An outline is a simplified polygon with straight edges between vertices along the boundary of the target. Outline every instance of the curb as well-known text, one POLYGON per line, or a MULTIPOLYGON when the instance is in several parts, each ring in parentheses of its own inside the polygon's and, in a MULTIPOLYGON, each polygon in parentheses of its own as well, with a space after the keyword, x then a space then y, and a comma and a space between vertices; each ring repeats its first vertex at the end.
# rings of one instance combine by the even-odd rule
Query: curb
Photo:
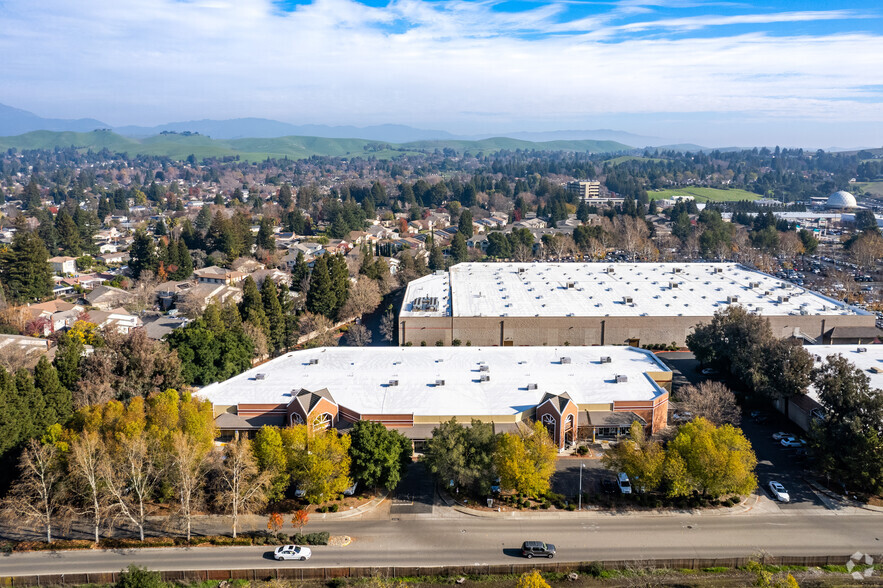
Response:
POLYGON ((311 520, 314 516, 316 520, 333 520, 350 518, 356 516, 372 511, 385 501, 388 496, 388 491, 382 496, 373 498, 371 501, 352 510, 334 513, 311 513, 310 516, 311 520))
POLYGON ((804 481, 809 485, 811 489, 824 495, 830 499, 850 507, 857 508, 878 513, 883 513, 883 507, 879 507, 871 505, 867 505, 849 498, 838 495, 815 481, 805 478, 804 481))

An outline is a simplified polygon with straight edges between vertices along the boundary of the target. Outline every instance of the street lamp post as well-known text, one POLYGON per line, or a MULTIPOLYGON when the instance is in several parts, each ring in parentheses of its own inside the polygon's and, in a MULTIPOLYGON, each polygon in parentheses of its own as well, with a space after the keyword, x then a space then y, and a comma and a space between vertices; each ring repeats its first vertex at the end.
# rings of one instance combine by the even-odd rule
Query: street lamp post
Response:
POLYGON ((582 511, 581 510, 582 488, 582 475, 583 471, 584 463, 581 463, 580 466, 579 490, 578 502, 579 506, 578 510, 582 511))

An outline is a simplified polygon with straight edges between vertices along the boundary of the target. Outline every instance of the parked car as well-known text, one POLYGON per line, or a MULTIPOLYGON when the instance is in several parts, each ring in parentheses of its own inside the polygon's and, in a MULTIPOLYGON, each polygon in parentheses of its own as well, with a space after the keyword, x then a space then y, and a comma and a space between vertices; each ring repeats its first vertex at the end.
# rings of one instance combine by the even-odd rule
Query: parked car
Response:
POLYGON ((279 561, 284 560, 294 560, 307 561, 311 556, 311 548, 295 545, 284 545, 277 548, 274 553, 274 558, 279 561))
POLYGON ((687 411, 677 411, 673 413, 672 418, 674 421, 683 422, 687 422, 692 420, 694 416, 691 412, 687 411))
POLYGON ((622 494, 631 494, 632 490, 631 483, 627 474, 623 472, 618 474, 617 480, 617 484, 619 489, 622 494))
POLYGON ((542 557, 553 558, 556 552, 556 548, 554 545, 545 543, 540 541, 525 541, 522 545, 521 552, 523 557, 530 559, 534 557, 542 557))
POLYGON ((794 435, 790 433, 780 431, 773 434, 772 438, 777 441, 781 441, 782 439, 790 437, 794 437, 794 435))
POLYGON ((715 369, 710 367, 708 367, 701 370, 701 374, 703 375, 710 376, 718 375, 719 374, 718 370, 715 369))
POLYGON ((769 481, 769 488, 771 493, 776 500, 781 502, 786 503, 790 502, 790 497, 787 491, 782 484, 776 481, 769 481))
POLYGON ((806 446, 806 441, 792 436, 781 439, 780 443, 783 447, 792 448, 798 448, 806 446))

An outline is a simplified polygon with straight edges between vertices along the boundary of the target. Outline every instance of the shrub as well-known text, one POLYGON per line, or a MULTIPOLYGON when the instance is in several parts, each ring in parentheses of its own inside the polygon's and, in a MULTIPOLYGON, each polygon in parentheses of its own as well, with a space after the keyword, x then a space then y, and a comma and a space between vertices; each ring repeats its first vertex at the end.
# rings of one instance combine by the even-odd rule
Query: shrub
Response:
POLYGON ((452 342, 452 346, 461 346, 462 342, 460 339, 453 339, 452 342))
POLYGON ((335 503, 336 504, 332 504, 329 508, 330 512, 334 513, 338 512, 339 508, 339 504, 335 503))
POLYGON ((604 569, 603 565, 599 562, 596 561, 589 564, 586 569, 586 573, 596 578, 600 577, 603 573, 604 569))
POLYGON ((305 537, 306 541, 304 542, 310 545, 327 545, 329 541, 330 537, 330 532, 325 531, 321 532, 308 533, 305 537))
POLYGON ((575 504, 572 502, 568 504, 566 508, 569 511, 575 511, 576 509, 576 504, 575 504))
POLYGON ((577 454, 581 456, 585 456, 589 452, 589 448, 585 445, 580 445, 577 450, 577 454))
POLYGON ((425 341, 421 341, 420 344, 421 347, 425 347, 426 346, 426 342, 425 341))
POLYGON ((436 340, 435 346, 439 347, 443 346, 443 342, 442 340, 438 340, 437 342, 436 340))
POLYGON ((290 542, 290 538, 288 534, 282 533, 278 533, 277 536, 278 541, 282 544, 287 544, 290 542))
POLYGON ((114 588, 164 588, 168 585, 161 579, 160 573, 149 571, 145 568, 131 565, 126 569, 121 572, 117 581, 114 585, 114 588))
POLYGON ((332 578, 328 583, 329 588, 344 588, 347 584, 346 578, 342 577, 338 577, 336 578, 332 578))

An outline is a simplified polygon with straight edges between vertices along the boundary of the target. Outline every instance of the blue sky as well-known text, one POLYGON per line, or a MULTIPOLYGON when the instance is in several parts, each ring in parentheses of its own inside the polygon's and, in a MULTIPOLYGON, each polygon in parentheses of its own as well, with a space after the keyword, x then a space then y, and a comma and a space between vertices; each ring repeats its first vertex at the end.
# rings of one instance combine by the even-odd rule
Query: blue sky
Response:
POLYGON ((296 0, 0 0, 0 102, 49 117, 95 117, 111 124, 154 124, 176 120, 256 116, 301 123, 370 125, 396 123, 466 134, 569 129, 611 128, 709 145, 883 146, 883 5, 869 1, 770 0, 761 2, 677 0, 548 1, 514 0, 296 0))

